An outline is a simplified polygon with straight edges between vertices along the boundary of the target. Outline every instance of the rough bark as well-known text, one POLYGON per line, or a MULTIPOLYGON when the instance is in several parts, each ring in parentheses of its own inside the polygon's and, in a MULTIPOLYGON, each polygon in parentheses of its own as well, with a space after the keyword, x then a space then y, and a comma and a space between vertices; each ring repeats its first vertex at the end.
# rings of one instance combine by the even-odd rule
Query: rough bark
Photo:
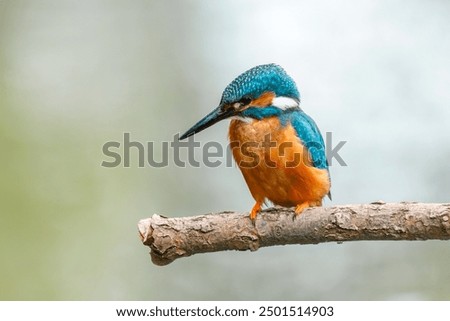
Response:
POLYGON ((258 216, 254 227, 246 213, 226 212, 188 217, 169 218, 155 214, 150 218, 141 220, 138 225, 141 238, 144 244, 150 247, 152 262, 157 265, 166 265, 181 257, 186 257, 193 254, 229 250, 248 250, 255 251, 260 247, 291 244, 315 244, 325 242, 337 242, 365 240, 429 240, 433 239, 450 240, 450 204, 399 203, 389 204, 380 201, 368 204, 313 208, 306 209, 301 215, 295 217, 292 209, 278 207, 264 210, 258 216))

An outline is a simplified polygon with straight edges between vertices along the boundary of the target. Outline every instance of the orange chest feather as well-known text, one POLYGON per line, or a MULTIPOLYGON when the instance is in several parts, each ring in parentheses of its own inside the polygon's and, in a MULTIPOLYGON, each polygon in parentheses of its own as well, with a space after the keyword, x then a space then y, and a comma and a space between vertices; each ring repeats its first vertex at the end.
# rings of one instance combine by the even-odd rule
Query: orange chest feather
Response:
POLYGON ((284 206, 294 206, 305 201, 320 201, 329 191, 329 181, 327 171, 313 167, 308 152, 296 134, 295 129, 289 124, 282 126, 278 118, 272 117, 261 120, 254 120, 247 122, 236 120, 231 121, 229 132, 230 144, 233 155, 239 167, 254 198, 259 201, 267 198, 276 204, 284 206))
POLYGON ((275 117, 258 120, 254 120, 247 122, 236 120, 231 121, 229 132, 229 136, 234 157, 237 162, 239 167, 244 167, 248 163, 253 163, 254 167, 259 167, 261 171, 266 167, 274 167, 281 168, 298 167, 292 165, 302 165, 311 166, 311 162, 305 149, 295 132, 294 128, 290 124, 286 126, 281 125, 279 119, 275 117), (294 163, 290 165, 289 161, 294 163))

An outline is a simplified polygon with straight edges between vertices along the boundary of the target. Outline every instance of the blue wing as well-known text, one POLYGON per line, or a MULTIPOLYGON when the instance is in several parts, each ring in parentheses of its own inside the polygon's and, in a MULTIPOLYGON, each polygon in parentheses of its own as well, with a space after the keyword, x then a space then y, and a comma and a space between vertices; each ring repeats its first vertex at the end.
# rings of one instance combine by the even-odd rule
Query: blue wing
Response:
POLYGON ((328 169, 328 162, 326 156, 326 152, 324 141, 319 129, 313 119, 306 114, 300 109, 295 109, 284 115, 288 118, 286 120, 291 123, 296 132, 298 136, 306 147, 310 154, 312 159, 313 166, 320 169, 328 169))

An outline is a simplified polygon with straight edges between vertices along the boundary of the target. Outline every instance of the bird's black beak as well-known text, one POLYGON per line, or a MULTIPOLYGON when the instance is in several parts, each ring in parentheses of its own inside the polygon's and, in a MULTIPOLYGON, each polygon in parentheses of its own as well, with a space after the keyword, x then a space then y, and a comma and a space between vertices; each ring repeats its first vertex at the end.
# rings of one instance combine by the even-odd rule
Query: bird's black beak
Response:
POLYGON ((198 122, 182 135, 179 139, 182 140, 209 127, 222 120, 230 117, 236 114, 236 112, 233 108, 229 108, 224 110, 222 106, 219 106, 211 112, 198 122))

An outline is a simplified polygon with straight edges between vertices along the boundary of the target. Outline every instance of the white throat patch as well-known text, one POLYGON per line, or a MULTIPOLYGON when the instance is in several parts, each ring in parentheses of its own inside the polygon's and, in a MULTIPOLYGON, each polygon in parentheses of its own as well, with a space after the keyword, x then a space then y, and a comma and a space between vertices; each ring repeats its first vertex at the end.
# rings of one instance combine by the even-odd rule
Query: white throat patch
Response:
POLYGON ((246 123, 251 123, 254 119, 249 117, 237 116, 232 116, 231 119, 239 120, 246 123))

